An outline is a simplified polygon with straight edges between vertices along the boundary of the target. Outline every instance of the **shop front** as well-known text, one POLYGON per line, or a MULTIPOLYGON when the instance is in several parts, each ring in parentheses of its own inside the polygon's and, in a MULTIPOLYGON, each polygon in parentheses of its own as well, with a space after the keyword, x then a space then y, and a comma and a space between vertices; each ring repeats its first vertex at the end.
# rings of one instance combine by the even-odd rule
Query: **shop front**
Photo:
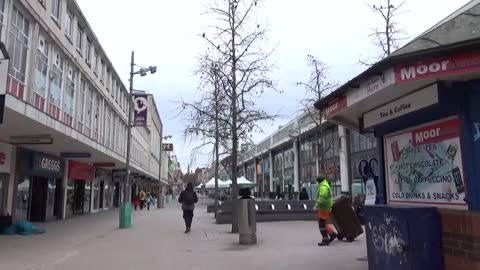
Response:
POLYGON ((255 158, 256 168, 256 177, 257 193, 254 195, 257 197, 262 197, 262 199, 265 192, 264 181, 263 176, 264 174, 262 168, 263 168, 262 159, 259 159, 255 158))
POLYGON ((12 146, 4 143, 0 143, 0 216, 9 215, 12 213, 11 208, 11 200, 9 195, 11 194, 11 185, 13 178, 11 181, 11 176, 12 156, 12 146))
POLYGON ((283 191, 283 182, 284 184, 283 178, 284 164, 283 151, 279 151, 279 152, 273 154, 273 173, 272 186, 274 194, 274 196, 278 198, 281 194, 283 191))
POLYGON ((93 207, 92 211, 96 211, 104 209, 109 209, 113 203, 112 200, 113 196, 110 181, 111 183, 111 172, 105 169, 95 168, 95 178, 93 182, 93 207))
POLYGON ((93 186, 94 174, 94 167, 88 164, 72 160, 68 160, 68 172, 67 205, 67 217, 86 214, 91 212, 93 207, 92 200, 93 191, 95 190, 93 186))
POLYGON ((270 179, 271 166, 268 154, 267 157, 266 155, 262 160, 262 164, 263 170, 262 168, 263 176, 263 188, 264 192, 263 193, 263 197, 268 198, 270 194, 271 190, 270 179))
POLYGON ((59 219, 61 218, 62 209, 63 191, 64 161, 56 157, 19 148, 17 151, 16 178, 17 183, 15 201, 15 219, 19 220, 24 219, 34 222, 42 222, 59 219))
MULTIPOLYGON (((370 189, 377 204, 388 204, 391 208, 400 207, 434 207, 438 210, 442 227, 441 234, 432 242, 443 245, 445 269, 474 269, 480 262, 479 256, 470 256, 480 252, 480 235, 476 229, 480 221, 476 212, 480 209, 480 67, 480 52, 476 49, 480 44, 479 40, 470 40, 476 46, 460 43, 441 46, 427 50, 411 51, 417 43, 407 44, 406 54, 399 53, 384 60, 333 93, 325 99, 316 103, 316 107, 322 110, 329 119, 360 130, 363 133, 373 133, 377 140, 378 172, 378 179, 370 189)), ((446 33, 441 29, 434 29, 424 35, 440 32, 455 39, 454 31, 446 33)), ((374 159, 372 153, 364 152, 367 163, 374 159)), ((419 252, 424 249, 407 250, 404 254, 419 252)), ((353 161, 352 170, 357 166, 361 167, 360 161, 353 161)), ((381 250, 373 251, 369 247, 369 255, 382 252, 381 250)), ((393 256, 385 253, 385 257, 393 256)))
MULTIPOLYGON (((125 173, 122 171, 115 171, 115 169, 112 173, 112 182, 111 182, 113 189, 113 207, 120 207, 120 206, 123 201, 124 194, 123 190, 124 186, 121 184, 125 177, 125 173)), ((131 178, 132 182, 133 182, 133 177, 131 178)))

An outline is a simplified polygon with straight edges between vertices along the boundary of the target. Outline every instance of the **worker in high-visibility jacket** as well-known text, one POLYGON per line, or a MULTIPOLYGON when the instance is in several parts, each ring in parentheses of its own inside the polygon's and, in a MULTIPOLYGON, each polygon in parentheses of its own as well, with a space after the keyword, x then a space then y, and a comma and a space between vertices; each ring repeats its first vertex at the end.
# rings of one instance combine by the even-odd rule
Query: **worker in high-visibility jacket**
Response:
POLYGON ((317 213, 318 220, 318 224, 322 237, 322 241, 317 245, 322 246, 328 246, 337 236, 332 227, 332 225, 326 223, 329 218, 332 208, 334 202, 332 198, 330 184, 325 175, 321 174, 317 178, 318 187, 317 188, 317 196, 315 206, 317 213))

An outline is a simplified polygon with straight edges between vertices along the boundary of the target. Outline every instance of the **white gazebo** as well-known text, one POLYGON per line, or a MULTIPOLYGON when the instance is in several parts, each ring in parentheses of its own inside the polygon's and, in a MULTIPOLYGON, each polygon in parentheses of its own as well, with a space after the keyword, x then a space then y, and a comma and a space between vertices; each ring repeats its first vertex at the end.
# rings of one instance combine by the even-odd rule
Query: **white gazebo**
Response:
MULTIPOLYGON (((205 188, 210 189, 215 188, 215 178, 210 179, 205 185, 205 188)), ((227 188, 230 186, 225 182, 224 182, 219 179, 218 180, 218 188, 227 188)))

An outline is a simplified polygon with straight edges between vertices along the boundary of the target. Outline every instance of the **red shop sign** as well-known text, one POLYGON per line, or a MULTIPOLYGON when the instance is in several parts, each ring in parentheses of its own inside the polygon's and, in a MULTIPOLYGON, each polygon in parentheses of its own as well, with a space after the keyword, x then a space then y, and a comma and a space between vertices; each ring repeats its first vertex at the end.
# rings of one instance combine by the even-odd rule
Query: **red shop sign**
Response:
POLYGON ((475 52, 469 52, 446 57, 438 57, 429 59, 408 65, 403 65, 395 67, 395 74, 396 82, 405 82, 418 80, 427 78, 444 76, 449 75, 468 72, 478 70, 480 70, 480 51, 475 52))
POLYGON ((325 117, 328 118, 333 116, 341 111, 347 107, 347 100, 346 96, 342 96, 337 98, 331 102, 329 102, 325 109, 325 117))
POLYGON ((460 124, 458 119, 453 119, 447 121, 417 129, 412 131, 412 141, 414 146, 425 144, 429 144, 439 142, 453 138, 460 137, 460 124))
POLYGON ((94 178, 94 167, 88 164, 83 163, 71 160, 70 160, 68 164, 68 178, 70 179, 81 180, 92 181, 94 178))

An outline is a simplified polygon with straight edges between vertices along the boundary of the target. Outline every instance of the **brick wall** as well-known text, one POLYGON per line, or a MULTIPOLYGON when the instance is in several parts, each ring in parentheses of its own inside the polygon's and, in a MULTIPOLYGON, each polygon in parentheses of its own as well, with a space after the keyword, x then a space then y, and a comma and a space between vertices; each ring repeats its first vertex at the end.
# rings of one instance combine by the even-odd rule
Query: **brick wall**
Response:
POLYGON ((480 212, 462 211, 440 209, 440 211, 442 222, 442 236, 444 251, 446 270, 473 270, 480 269, 480 212))

